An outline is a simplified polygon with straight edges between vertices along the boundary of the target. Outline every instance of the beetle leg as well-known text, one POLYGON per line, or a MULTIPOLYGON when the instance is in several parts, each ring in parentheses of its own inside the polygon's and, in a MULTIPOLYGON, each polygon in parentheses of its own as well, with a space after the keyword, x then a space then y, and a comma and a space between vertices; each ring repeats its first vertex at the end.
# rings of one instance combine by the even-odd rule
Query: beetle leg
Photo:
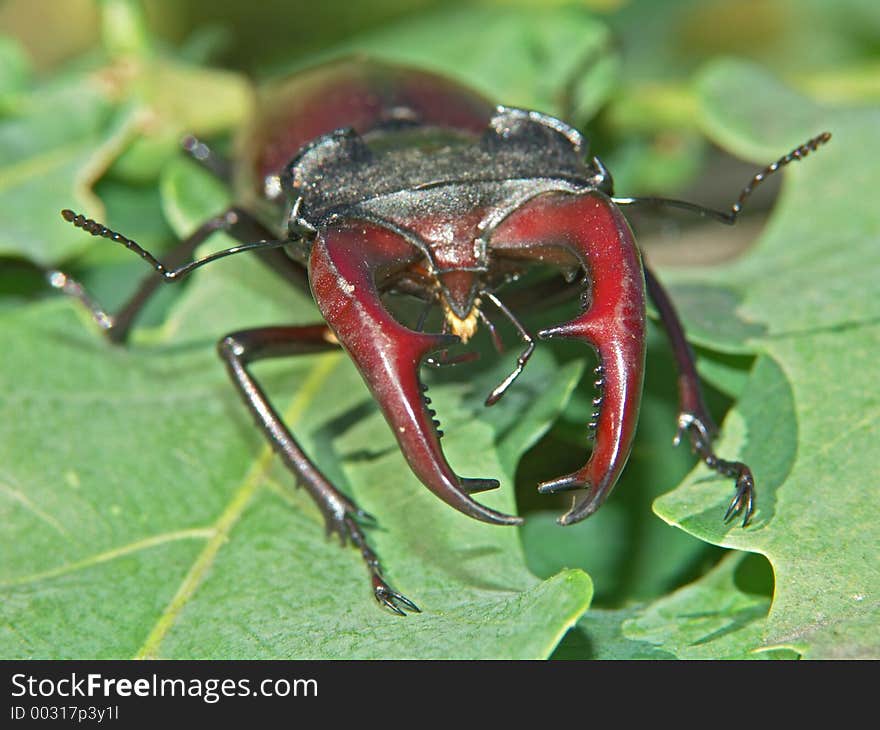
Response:
POLYGON ((689 437, 693 451, 698 454, 708 467, 725 476, 736 478, 736 492, 724 517, 725 523, 739 512, 743 513, 743 526, 747 525, 754 510, 754 478, 748 466, 741 462, 720 459, 712 450, 711 445, 717 431, 703 398, 692 350, 686 340, 683 327, 671 299, 650 268, 645 267, 646 290, 657 309, 671 345, 678 372, 679 406, 678 428, 674 441, 677 446, 686 433, 689 437))
POLYGON ((315 298, 319 308, 341 344, 349 353, 384 414, 411 469, 426 486, 446 503, 473 518, 493 524, 520 524, 521 518, 495 511, 473 500, 469 493, 495 488, 497 480, 463 480, 453 472, 442 452, 436 427, 424 395, 426 389, 419 380, 418 369, 428 354, 458 342, 454 336, 416 332, 399 323, 382 304, 376 285, 377 277, 418 259, 422 254, 399 235, 373 224, 357 221, 323 230, 314 241, 310 262, 310 277, 315 298))
POLYGON ((589 275, 592 290, 582 300, 582 313, 568 323, 546 329, 538 333, 539 338, 565 337, 578 339, 592 346, 599 356, 602 397, 600 411, 595 422, 595 439, 591 456, 585 466, 570 474, 542 483, 538 488, 541 494, 583 489, 587 491, 559 521, 562 525, 572 524, 589 516, 600 507, 615 484, 628 458, 635 432, 643 382, 645 347, 645 291, 640 256, 627 223, 618 209, 602 193, 590 192, 578 195, 550 194, 537 197, 511 214, 493 233, 490 243, 492 255, 536 259, 567 266, 576 261, 589 275))
POLYGON ((374 522, 373 518, 337 489, 308 458, 248 369, 248 365, 256 360, 326 351, 337 347, 331 331, 324 325, 291 327, 270 327, 234 332, 223 338, 218 344, 218 351, 246 404, 272 447, 316 503, 324 516, 328 533, 336 533, 343 546, 349 541, 359 550, 368 570, 375 598, 383 606, 400 615, 405 615, 403 608, 418 612, 418 608, 410 600, 393 590, 383 578, 379 559, 367 542, 359 522, 374 522))
MULTIPOLYGON (((82 285, 67 274, 57 270, 47 271, 47 279, 51 286, 79 300, 89 311, 93 319, 111 342, 120 343, 126 340, 137 317, 164 281, 172 282, 177 281, 194 268, 218 257, 218 254, 196 262, 191 261, 196 248, 216 232, 224 231, 243 244, 263 239, 269 242, 274 236, 252 216, 241 208, 233 207, 205 221, 190 235, 178 243, 161 262, 133 241, 90 219, 65 211, 65 219, 93 235, 112 238, 138 253, 156 269, 169 275, 158 276, 151 274, 144 278, 136 291, 115 314, 109 314, 89 296, 82 285)), ((276 248, 267 248, 270 243, 253 245, 254 253, 273 270, 301 289, 307 289, 307 277, 304 267, 276 248)), ((242 246, 222 252, 226 255, 240 251, 242 246)))
POLYGON ((686 339, 683 327, 671 299, 651 269, 646 266, 645 271, 646 288, 649 296, 657 308, 663 326, 671 345, 678 372, 678 383, 680 407, 679 426, 679 437, 692 423, 699 423, 699 429, 711 440, 718 432, 704 401, 692 351, 686 339))
POLYGON ((711 447, 712 436, 699 419, 693 418, 688 414, 682 413, 679 418, 678 431, 674 441, 677 446, 683 433, 687 432, 691 441, 692 448, 709 468, 724 476, 734 478, 736 490, 723 517, 724 523, 728 522, 738 513, 742 512, 743 516, 742 526, 746 528, 754 511, 754 479, 750 468, 742 462, 724 460, 717 457, 711 447))

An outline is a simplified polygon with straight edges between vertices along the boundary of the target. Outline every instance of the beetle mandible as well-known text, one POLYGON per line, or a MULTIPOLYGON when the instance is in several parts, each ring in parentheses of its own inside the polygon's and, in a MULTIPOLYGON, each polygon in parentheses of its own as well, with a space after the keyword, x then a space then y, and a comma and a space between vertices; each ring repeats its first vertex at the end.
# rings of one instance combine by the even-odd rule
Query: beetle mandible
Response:
POLYGON ((94 303, 77 282, 58 270, 50 273, 49 283, 84 302, 112 342, 124 341, 138 313, 161 281, 177 281, 198 267, 225 256, 250 251, 294 286, 310 288, 324 321, 311 326, 277 326, 233 332, 222 338, 217 347, 234 383, 268 441, 321 509, 329 530, 359 549, 367 566, 375 599, 397 614, 420 609, 388 584, 362 527, 371 518, 331 483, 301 448, 248 369, 255 360, 344 348, 353 360, 387 420, 412 471, 441 500, 472 518, 496 525, 520 525, 522 518, 485 507, 473 495, 500 486, 496 480, 463 478, 454 473, 443 454, 435 416, 419 378, 419 367, 435 353, 472 337, 479 324, 492 328, 488 307, 512 323, 525 344, 514 369, 487 397, 486 406, 497 402, 526 365, 536 341, 495 292, 538 261, 565 272, 570 293, 581 296, 580 313, 570 321, 537 332, 537 338, 574 338, 593 348, 597 354, 595 411, 588 429, 593 438, 592 453, 582 469, 541 483, 539 493, 578 492, 570 509, 558 521, 565 526, 587 518, 603 504, 626 464, 636 428, 644 373, 646 297, 653 301, 671 343, 678 370, 679 416, 676 444, 685 435, 705 465, 735 481, 735 493, 723 519, 742 513, 744 527, 754 511, 754 478, 747 464, 718 457, 711 446, 716 429, 704 403, 692 353, 671 300, 642 257, 620 206, 646 202, 682 208, 732 225, 754 187, 768 175, 831 139, 826 131, 756 174, 727 213, 674 199, 615 197, 611 175, 575 128, 544 113, 493 105, 482 96, 436 74, 391 65, 344 60, 313 69, 278 85, 239 136, 232 165, 192 136, 183 141, 185 150, 212 173, 234 185, 239 204, 204 222, 161 262, 134 241, 68 209, 62 217, 87 232, 116 241, 142 256, 155 270, 119 312, 111 316, 94 303), (414 296, 442 310, 442 330, 434 334, 402 324, 381 300, 392 292, 414 296), (242 243, 193 262, 196 246, 221 229, 242 243))

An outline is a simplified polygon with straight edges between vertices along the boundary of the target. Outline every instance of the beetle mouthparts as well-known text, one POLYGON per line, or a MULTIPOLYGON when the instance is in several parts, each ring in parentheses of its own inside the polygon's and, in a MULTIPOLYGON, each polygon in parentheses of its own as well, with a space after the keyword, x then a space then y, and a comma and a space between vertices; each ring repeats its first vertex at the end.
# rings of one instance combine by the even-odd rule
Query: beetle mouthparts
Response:
POLYGON ((441 295, 443 311, 446 320, 453 335, 459 337, 462 343, 467 343, 474 335, 477 332, 480 300, 476 300, 467 316, 463 319, 458 316, 452 309, 444 296, 441 295))

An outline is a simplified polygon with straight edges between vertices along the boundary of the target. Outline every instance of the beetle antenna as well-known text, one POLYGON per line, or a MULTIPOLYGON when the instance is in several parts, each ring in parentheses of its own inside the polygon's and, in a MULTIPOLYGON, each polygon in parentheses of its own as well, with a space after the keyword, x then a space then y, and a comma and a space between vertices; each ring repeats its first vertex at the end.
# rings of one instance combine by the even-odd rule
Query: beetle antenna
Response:
MULTIPOLYGON (((115 231, 92 219, 88 218, 69 209, 64 209, 60 212, 64 219, 73 225, 84 230, 94 236, 107 238, 122 245, 138 254, 166 281, 175 281, 180 279, 205 264, 235 254, 265 248, 279 248, 290 242, 283 240, 265 240, 235 246, 212 254, 174 269, 168 269, 153 255, 133 240, 115 231)), ((216 230, 227 230, 238 222, 238 215, 233 210, 214 220, 212 227, 216 230)))
POLYGON ((723 223, 730 225, 734 224, 743 208, 746 201, 757 187, 769 176, 790 163, 802 159, 822 145, 828 142, 831 138, 831 133, 826 131, 812 138, 766 167, 755 175, 743 189, 729 211, 719 211, 686 201, 656 197, 640 197, 610 198, 616 205, 625 205, 643 203, 677 208, 714 218, 723 223))
POLYGON ((500 299, 491 292, 485 290, 480 293, 480 297, 485 297, 495 305, 499 310, 513 325, 527 346, 518 357, 516 367, 499 385, 495 387, 485 401, 486 406, 495 405, 523 370, 535 348, 535 343, 533 338, 526 330, 510 309, 506 307, 500 299))

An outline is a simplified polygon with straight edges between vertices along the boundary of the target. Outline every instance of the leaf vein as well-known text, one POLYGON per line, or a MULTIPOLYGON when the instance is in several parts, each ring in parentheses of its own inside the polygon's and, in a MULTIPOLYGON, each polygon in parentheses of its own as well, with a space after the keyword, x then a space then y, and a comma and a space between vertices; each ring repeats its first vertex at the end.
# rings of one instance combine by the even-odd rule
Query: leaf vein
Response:
POLYGON ((15 501, 19 503, 26 509, 65 537, 70 537, 69 533, 57 519, 37 506, 21 491, 7 484, 0 483, 0 492, 5 494, 15 501))
POLYGON ((40 581, 65 575, 127 555, 173 541, 188 539, 209 538, 214 534, 214 530, 210 528, 195 528, 175 531, 152 536, 93 555, 75 562, 66 564, 46 571, 16 578, 12 580, 0 583, 0 587, 11 587, 40 581))
MULTIPOLYGON (((263 448, 244 478, 242 483, 234 492, 230 501, 214 524, 211 538, 197 557, 169 604, 160 616, 141 647, 135 655, 136 659, 149 659, 158 657, 159 647, 185 607, 195 594, 207 575, 221 547, 227 540, 232 528, 237 522, 263 482, 263 478, 274 454, 272 448, 267 443, 263 448)), ((339 353, 322 356, 310 371, 297 394, 284 414, 284 419, 291 427, 296 423, 315 396, 320 387, 340 361, 339 353)))

